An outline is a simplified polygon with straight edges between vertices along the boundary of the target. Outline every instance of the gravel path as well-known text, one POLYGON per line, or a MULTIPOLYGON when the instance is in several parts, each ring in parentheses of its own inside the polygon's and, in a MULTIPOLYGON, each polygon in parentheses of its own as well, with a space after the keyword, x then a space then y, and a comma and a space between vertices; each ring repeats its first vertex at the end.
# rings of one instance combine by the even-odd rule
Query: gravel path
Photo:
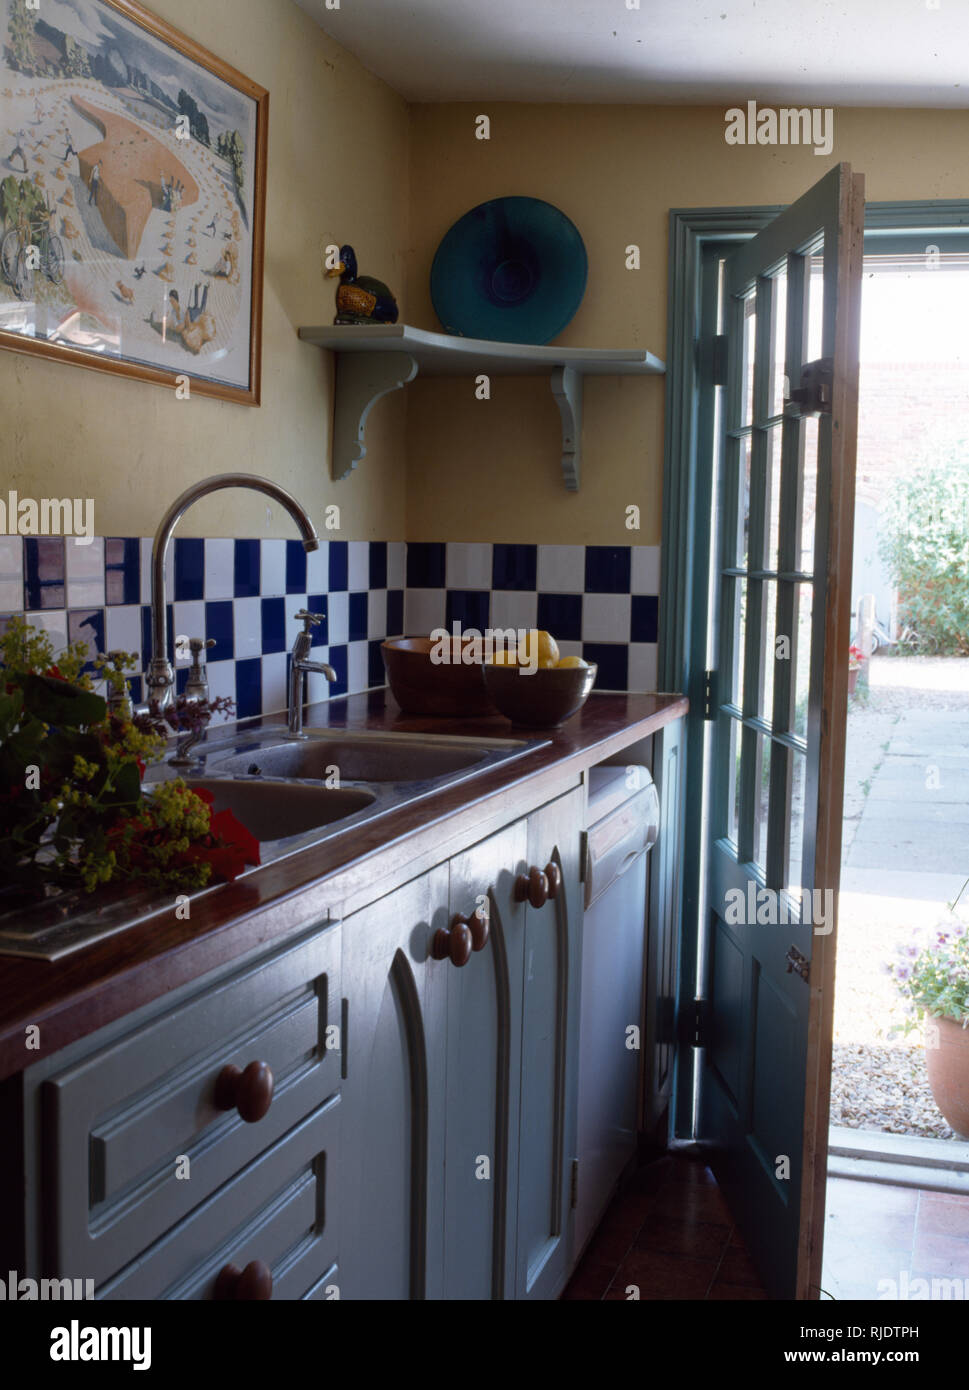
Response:
POLYGON ((894 1134, 944 1139, 957 1138, 935 1105, 926 1075, 922 1045, 881 1046, 865 1043, 843 1044, 834 1045, 830 1124, 854 1129, 873 1130, 894 1134))

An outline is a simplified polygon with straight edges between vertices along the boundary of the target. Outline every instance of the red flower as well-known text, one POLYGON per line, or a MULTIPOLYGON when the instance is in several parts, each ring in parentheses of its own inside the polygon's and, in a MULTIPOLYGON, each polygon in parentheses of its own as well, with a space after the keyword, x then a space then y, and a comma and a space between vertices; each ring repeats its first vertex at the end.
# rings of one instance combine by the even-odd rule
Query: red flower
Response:
POLYGON ((56 664, 48 668, 44 675, 48 678, 64 681, 65 679, 56 664))

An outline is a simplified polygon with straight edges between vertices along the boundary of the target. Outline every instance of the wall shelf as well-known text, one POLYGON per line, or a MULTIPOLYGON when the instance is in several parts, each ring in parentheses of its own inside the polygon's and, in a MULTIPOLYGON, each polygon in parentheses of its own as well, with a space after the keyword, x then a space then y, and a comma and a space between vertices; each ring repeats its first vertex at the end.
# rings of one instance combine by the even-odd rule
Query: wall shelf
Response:
POLYGON ((581 466, 583 384, 585 376, 656 375, 665 373, 665 364, 646 350, 561 348, 497 342, 451 336, 399 324, 382 326, 346 325, 300 328, 300 338, 337 354, 332 469, 333 478, 345 478, 366 455, 365 430, 368 413, 378 399, 414 379, 420 373, 429 376, 548 375, 562 420, 562 470, 567 490, 578 491, 581 466))

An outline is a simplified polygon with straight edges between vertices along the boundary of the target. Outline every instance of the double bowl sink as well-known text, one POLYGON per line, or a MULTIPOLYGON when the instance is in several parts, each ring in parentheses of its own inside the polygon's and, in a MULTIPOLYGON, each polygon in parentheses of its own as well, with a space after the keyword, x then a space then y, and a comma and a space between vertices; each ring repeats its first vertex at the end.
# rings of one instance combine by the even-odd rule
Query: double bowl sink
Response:
MULTIPOLYGON (((229 809, 261 843, 261 858, 264 863, 348 829, 451 784, 479 774, 541 746, 546 740, 515 740, 443 735, 420 735, 379 731, 306 730, 304 739, 293 738, 284 728, 271 727, 203 744, 197 750, 198 763, 181 774, 189 787, 211 793, 214 812, 229 809)), ((166 764, 150 773, 147 782, 178 772, 166 764)))
MULTIPOLYGON (((214 812, 229 809, 260 843, 261 865, 335 837, 452 784, 476 776, 544 745, 547 739, 522 740, 307 728, 303 739, 291 737, 285 725, 272 725, 208 738, 195 749, 196 761, 186 770, 162 763, 147 771, 145 788, 180 775, 190 787, 211 792, 214 812)), ((130 886, 119 895, 62 893, 27 910, 0 912, 0 954, 55 960, 144 920, 159 910, 159 891, 130 886)))

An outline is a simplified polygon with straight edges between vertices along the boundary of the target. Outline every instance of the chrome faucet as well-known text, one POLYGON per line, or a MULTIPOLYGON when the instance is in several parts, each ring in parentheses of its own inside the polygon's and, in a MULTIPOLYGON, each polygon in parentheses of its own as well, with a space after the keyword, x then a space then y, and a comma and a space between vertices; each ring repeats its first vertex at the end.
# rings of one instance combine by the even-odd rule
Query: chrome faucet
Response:
POLYGON ((271 480, 244 473, 226 473, 213 476, 188 488, 172 503, 159 525, 153 541, 151 568, 151 614, 152 642, 151 659, 146 677, 148 702, 139 708, 143 713, 154 700, 162 710, 172 702, 174 687, 174 670, 167 651, 166 617, 167 602, 165 568, 168 548, 174 528, 188 507, 202 497, 218 490, 235 487, 246 488, 263 493, 279 502, 290 513, 300 532, 304 549, 308 552, 319 548, 319 538, 307 513, 290 493, 271 480))
POLYGON ((289 686, 288 728, 291 736, 297 738, 305 738, 302 728, 305 691, 305 675, 309 672, 321 673, 330 682, 337 681, 337 675, 331 664, 308 661, 312 643, 311 628, 321 622, 323 615, 301 610, 294 616, 304 623, 303 631, 297 635, 292 651, 289 686))

